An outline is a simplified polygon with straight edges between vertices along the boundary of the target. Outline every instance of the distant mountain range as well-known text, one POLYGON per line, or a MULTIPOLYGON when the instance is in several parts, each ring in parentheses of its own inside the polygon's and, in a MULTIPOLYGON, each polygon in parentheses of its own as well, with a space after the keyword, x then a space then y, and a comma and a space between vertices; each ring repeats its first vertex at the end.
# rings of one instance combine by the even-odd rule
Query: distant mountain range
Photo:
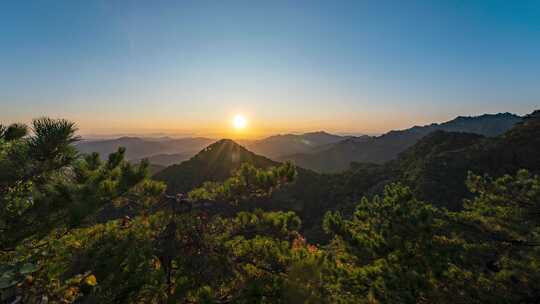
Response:
POLYGON ((540 111, 536 111, 498 137, 485 137, 474 134, 438 131, 431 133, 416 144, 400 154, 398 158, 384 165, 387 169, 396 169, 399 173, 395 179, 410 186, 419 198, 450 209, 459 209, 462 205, 462 198, 469 194, 464 181, 469 171, 478 174, 488 174, 492 176, 501 176, 507 174, 513 174, 520 169, 526 169, 536 174, 540 173, 540 160, 538 156, 540 151, 540 111))
POLYGON ((251 141, 237 141, 251 151, 273 159, 278 159, 284 156, 299 153, 307 153, 316 151, 317 148, 333 144, 352 137, 350 136, 341 136, 327 133, 323 131, 306 133, 300 135, 292 134, 276 135, 265 138, 261 140, 251 141))
MULTIPOLYGON (((91 140, 80 142, 77 146, 80 151, 84 153, 97 152, 101 155, 107 155, 115 151, 120 147, 126 147, 127 159, 134 162, 137 162, 144 158, 148 159, 152 165, 166 166, 177 164, 190 158, 198 152, 210 144, 216 142, 216 139, 204 138, 187 138, 175 139, 167 137, 153 138, 127 137, 116 138, 118 139, 95 140, 91 140)), ((292 134, 276 135, 260 140, 243 140, 237 141, 251 151, 273 159, 277 159, 283 156, 298 153, 308 153, 315 152, 319 149, 336 143, 346 139, 355 138, 350 136, 343 136, 335 135, 320 131, 302 134, 292 134)))
POLYGON ((137 161, 143 158, 148 158, 154 164, 166 166, 170 164, 188 159, 202 149, 215 141, 214 139, 204 138, 186 138, 174 139, 166 137, 154 138, 126 137, 121 137, 116 139, 98 140, 89 140, 78 143, 77 146, 80 152, 85 153, 98 152, 103 158, 109 154, 116 151, 120 147, 126 147, 126 158, 131 161, 137 161))
MULTIPOLYGON (((440 130, 451 132, 466 132, 491 137, 502 134, 523 119, 519 116, 508 113, 488 114, 472 117, 458 117, 445 123, 414 127, 398 131, 391 131, 380 136, 342 136, 331 134, 321 131, 302 134, 287 134, 271 136, 260 140, 243 140, 237 141, 250 151, 279 162, 290 161, 301 167, 321 172, 339 172, 348 169, 352 162, 371 163, 380 164, 396 158, 399 154, 433 131, 440 130)), ((77 145, 82 153, 97 152, 103 156, 113 152, 122 146, 127 148, 127 159, 133 162, 137 162, 144 158, 148 159, 153 166, 151 172, 157 172, 164 167, 180 163, 189 159, 199 151, 217 140, 208 138, 185 138, 175 139, 167 137, 154 138, 123 137, 115 139, 83 141, 77 145)))
POLYGON ((345 170, 350 167, 351 162, 374 163, 380 164, 396 158, 399 154, 413 145, 426 135, 437 130, 452 132, 464 132, 477 134, 489 137, 497 136, 505 132, 521 121, 522 117, 508 113, 501 113, 499 114, 489 114, 473 117, 460 117, 444 123, 424 126, 416 126, 408 129, 397 131, 391 131, 378 137, 371 137, 349 138, 338 142, 314 153, 302 153, 279 157, 278 161, 291 161, 299 166, 321 172, 337 172, 345 170))
MULTIPOLYGON (((183 161, 187 160, 193 156, 193 152, 189 151, 191 152, 176 153, 170 154, 161 154, 153 155, 149 157, 145 157, 151 164, 161 166, 169 166, 169 165, 181 163, 183 161)), ((138 159, 133 161, 134 162, 136 163, 143 159, 138 159)))
MULTIPOLYGON (((341 210, 348 214, 352 213, 353 208, 361 197, 380 194, 386 185, 393 182, 400 182, 410 187, 418 198, 452 210, 459 210, 462 205, 462 199, 470 195, 465 185, 464 181, 469 171, 479 174, 487 173, 493 176, 515 173, 517 169, 525 168, 536 174, 540 173, 540 160, 537 156, 540 149, 540 110, 523 119, 514 115, 502 114, 456 119, 444 124, 412 128, 407 130, 391 132, 380 137, 347 139, 330 146, 333 150, 335 146, 360 145, 383 139, 395 144, 396 149, 409 145, 392 160, 381 164, 352 163, 350 167, 342 172, 331 174, 321 174, 299 167, 297 181, 275 193, 270 201, 256 207, 271 210, 292 210, 301 216, 305 234, 314 240, 324 240, 325 235, 320 225, 323 215, 329 210, 341 210), (419 138, 413 144, 409 144, 411 139, 419 138), (462 132, 463 128, 477 132, 462 132)), ((279 164, 274 161, 252 152, 231 140, 221 140, 211 145, 189 160, 169 167, 156 174, 154 178, 165 182, 170 193, 185 193, 207 181, 223 181, 245 161, 259 168, 265 168, 279 164)))

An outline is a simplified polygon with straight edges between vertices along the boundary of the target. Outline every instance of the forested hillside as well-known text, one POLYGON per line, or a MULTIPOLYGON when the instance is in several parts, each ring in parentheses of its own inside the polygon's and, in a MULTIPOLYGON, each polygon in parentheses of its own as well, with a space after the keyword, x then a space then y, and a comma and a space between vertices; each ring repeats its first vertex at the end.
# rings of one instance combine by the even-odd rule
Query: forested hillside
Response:
MULTIPOLYGON (((114 139, 103 139, 83 140, 75 145, 81 153, 91 153, 95 152, 101 155, 107 155, 114 152, 120 147, 126 148, 126 158, 133 162, 137 162, 143 159, 147 159, 152 165, 167 166, 180 163, 191 158, 201 150, 207 146, 217 141, 217 140, 206 138, 178 138, 160 137, 156 138, 128 137, 121 137, 114 139)), ((280 157, 297 153, 310 153, 327 148, 333 144, 352 137, 335 135, 321 131, 301 134, 291 134, 275 135, 258 140, 240 140, 239 143, 253 152, 272 159, 279 159, 280 157)), ((361 138, 369 138, 365 136, 361 138)))
POLYGON ((519 169, 525 168, 536 174, 540 173, 540 157, 537 156, 540 149, 540 112, 536 111, 501 136, 490 138, 482 137, 464 133, 444 132, 436 132, 429 135, 416 145, 402 154, 396 162, 387 164, 387 166, 399 168, 400 172, 398 179, 413 187, 417 196, 442 206, 455 210, 461 208, 461 200, 469 194, 463 182, 469 170, 478 174, 488 174, 492 176, 501 176, 514 173, 519 169))
POLYGON ((496 136, 434 130, 391 161, 381 164, 354 163, 349 169, 338 174, 321 174, 285 163, 281 164, 255 154, 230 140, 223 140, 209 146, 188 161, 169 167, 150 180, 148 162, 133 164, 126 160, 124 147, 108 155, 78 154, 75 143, 79 140, 74 122, 44 118, 34 120, 31 126, 15 124, 0 127, 0 301, 7 303, 536 303, 540 301, 540 170, 540 111, 536 111, 507 131, 496 136))
POLYGON ((279 159, 285 156, 298 153, 312 153, 317 151, 317 149, 326 147, 352 137, 340 136, 321 131, 319 132, 313 132, 296 135, 297 134, 287 134, 270 136, 261 140, 239 142, 246 146, 249 150, 272 159, 279 159))
POLYGON ((266 158, 253 153, 231 140, 225 139, 217 142, 207 147, 187 161, 167 167, 154 176, 154 179, 167 182, 169 193, 186 193, 196 187, 200 186, 207 181, 222 181, 229 177, 233 171, 238 170, 243 163, 248 163, 253 165, 258 168, 266 168, 277 165, 278 163, 266 158))

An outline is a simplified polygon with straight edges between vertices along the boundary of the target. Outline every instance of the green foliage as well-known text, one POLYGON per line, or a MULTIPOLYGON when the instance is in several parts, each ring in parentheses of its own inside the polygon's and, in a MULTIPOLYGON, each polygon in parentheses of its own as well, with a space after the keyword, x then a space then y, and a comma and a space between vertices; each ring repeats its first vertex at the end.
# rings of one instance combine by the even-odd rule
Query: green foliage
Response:
POLYGON ((73 123, 62 120, 55 120, 47 118, 43 118, 34 120, 32 126, 33 133, 29 136, 23 137, 26 133, 27 127, 20 124, 14 124, 12 129, 22 130, 26 131, 13 131, 13 133, 18 133, 23 136, 5 136, 11 127, 10 125, 4 133, 5 141, 0 143, 0 172, 2 172, 0 178, 0 192, 3 193, 8 188, 17 183, 48 178, 48 175, 68 165, 75 160, 77 153, 72 144, 79 139, 74 134, 76 129, 73 123))
POLYGON ((399 159, 393 164, 400 169, 400 180, 412 188, 417 197, 442 205, 449 209, 456 210, 461 208, 461 201, 468 193, 464 180, 467 175, 467 171, 471 169, 471 162, 482 150, 481 146, 492 141, 476 134, 437 131, 426 136, 415 145, 400 155, 399 159))
MULTIPOLYGON (((201 171, 209 161, 225 163, 209 167, 220 169, 218 174, 185 196, 166 196, 165 184, 148 179, 149 164, 145 160, 135 166, 126 161, 123 147, 102 161, 98 154, 78 155, 73 145, 76 140, 74 124, 66 121, 43 118, 34 121, 31 134, 5 137, 7 127, 0 128, 0 301, 33 303, 168 303, 538 303, 540 295, 540 178, 526 170, 500 177, 481 176, 470 173, 466 179, 462 171, 489 150, 505 161, 510 148, 516 163, 504 162, 505 170, 517 167, 525 155, 536 149, 523 138, 538 133, 534 114, 508 134, 498 139, 486 140, 465 134, 437 133, 413 148, 400 159, 402 167, 392 168, 396 163, 384 165, 354 164, 350 171, 335 175, 318 175, 287 163, 278 165, 247 153, 231 141, 223 141, 202 152, 185 166, 201 171), (419 199, 441 190, 437 200, 463 198, 461 184, 469 193, 460 209, 449 211, 419 199), (321 246, 302 236, 306 221, 313 236, 326 231, 331 242, 321 246), (375 193, 383 184, 388 184, 381 195, 357 198, 375 193), (447 183, 448 190, 440 187, 449 176, 457 180, 447 183), (401 177, 404 183, 387 183, 401 177), (217 154, 221 148, 233 154, 217 154), (429 184, 437 186, 428 193, 429 184)), ((197 186, 201 178, 211 176, 210 172, 204 172, 187 184, 197 186)), ((473 169, 484 168, 490 161, 477 161, 473 169)), ((531 158, 525 167, 536 168, 537 158, 531 158)))
POLYGON ((25 124, 15 123, 8 126, 9 127, 4 127, 0 124, 0 138, 9 141, 17 140, 22 138, 28 134, 28 128, 25 124))
POLYGON ((265 157, 260 156, 253 153, 231 140, 223 139, 205 148, 189 160, 176 165, 172 165, 157 173, 154 178, 166 183, 168 188, 168 192, 172 194, 181 193, 187 193, 192 190, 203 185, 206 182, 217 182, 221 183, 227 179, 242 166, 247 162, 257 169, 266 169, 277 166, 280 164, 265 157))
POLYGON ((102 207, 108 204, 123 205, 127 204, 134 208, 148 208, 157 201, 159 197, 165 190, 165 186, 161 183, 149 180, 148 163, 144 161, 135 166, 124 160, 125 149, 120 148, 118 152, 110 154, 107 162, 102 163, 96 155, 89 155, 74 164, 72 174, 69 179, 63 179, 53 185, 44 199, 52 204, 54 200, 62 199, 68 207, 66 217, 70 226, 78 226, 102 207))
POLYGON ((540 225, 540 179, 536 176, 532 176, 527 170, 521 170, 514 176, 507 175, 496 179, 485 176, 481 177, 470 173, 467 182, 468 188, 476 195, 473 199, 465 201, 465 210, 463 214, 470 218, 475 220, 484 232, 490 232, 493 240, 519 245, 539 243, 537 230, 540 225))
POLYGON ((292 212, 264 212, 259 209, 254 212, 239 212, 236 217, 232 222, 232 233, 236 235, 239 234, 253 237, 257 235, 269 235, 277 238, 290 239, 296 236, 296 233, 291 234, 291 232, 295 232, 299 230, 301 225, 300 219, 292 212))
POLYGON ((399 168, 398 174, 394 178, 412 188, 417 197, 430 202, 437 206, 443 207, 456 211, 462 209, 462 200, 473 196, 464 183, 469 170, 478 174, 488 174, 492 176, 502 176, 508 174, 514 174, 520 169, 525 169, 536 174, 540 173, 540 112, 536 111, 526 117, 506 133, 494 138, 483 138, 477 135, 463 133, 435 132, 423 138, 415 145, 400 155, 399 159, 386 165, 390 168, 399 168))
POLYGON ((92 217, 99 208, 108 203, 124 204, 133 201, 146 206, 152 203, 165 190, 162 184, 148 180, 148 163, 144 162, 137 166, 132 165, 124 160, 124 148, 110 155, 108 163, 101 163, 97 154, 79 157, 72 144, 79 139, 75 134, 76 129, 73 123, 63 120, 55 120, 47 118, 33 120, 32 128, 33 132, 30 136, 0 143, 0 227, 4 232, 0 238, 3 246, 9 246, 26 238, 43 236, 52 230, 62 227, 75 227, 92 217))
POLYGON ((428 302, 445 303, 449 302, 484 303, 534 302, 538 300, 539 290, 535 283, 539 278, 540 247, 538 218, 540 178, 531 176, 527 171, 520 171, 514 176, 507 176, 497 179, 470 175, 467 183, 476 198, 467 201, 465 210, 460 212, 448 212, 416 200, 409 189, 400 185, 387 186, 383 198, 376 197, 370 201, 364 198, 350 220, 344 219, 338 212, 329 212, 324 221, 324 228, 335 237, 329 248, 334 264, 328 285, 340 291, 335 301, 376 303, 383 302, 428 302))
POLYGON ((295 178, 297 173, 295 167, 290 163, 286 163, 278 167, 273 167, 267 170, 260 170, 248 163, 244 163, 233 175, 222 183, 218 183, 206 182, 202 187, 192 190, 189 194, 190 200, 209 200, 231 202, 236 203, 241 200, 245 200, 249 198, 262 197, 270 195, 276 189, 282 185, 292 182, 295 178))
POLYGON ((398 184, 386 187, 383 198, 376 197, 370 201, 364 198, 350 220, 345 220, 337 213, 330 213, 325 217, 324 224, 325 229, 336 236, 333 246, 338 254, 335 258, 335 273, 337 284, 354 297, 343 297, 347 301, 353 301, 355 297, 361 296, 367 302, 416 302, 419 298, 442 299, 444 292, 442 279, 451 262, 447 254, 455 250, 444 234, 445 224, 439 211, 432 206, 416 200, 409 189, 398 184))
MULTIPOLYGON (((32 125, 33 133, 26 137, 27 127, 20 124, 13 124, 2 133, 4 140, 0 140, 0 228, 3 232, 0 238, 2 247, 7 246, 22 238, 27 237, 40 228, 29 223, 26 215, 39 207, 36 197, 41 189, 47 186, 49 182, 57 177, 60 171, 68 166, 76 157, 77 153, 71 144, 78 139, 74 135, 75 129, 74 125, 63 120, 44 119, 34 120, 32 125), (55 138, 54 143, 42 125, 45 120, 49 128, 54 129, 63 128, 65 132, 55 138)), ((46 214, 45 219, 50 215, 46 214)))
MULTIPOLYGON (((104 162, 95 154, 73 157, 71 132, 66 131, 71 125, 64 122, 43 119, 35 121, 34 136, 2 144, 3 165, 15 167, 15 161, 45 169, 40 178, 25 181, 22 175, 4 181, 2 221, 5 225, 3 244, 14 244, 13 249, 6 250, 0 257, 2 264, 2 296, 21 295, 24 302, 33 303, 44 297, 54 302, 95 301, 102 303, 161 302, 177 299, 182 301, 211 302, 221 299, 245 299, 238 291, 239 284, 253 284, 252 280, 246 279, 246 273, 235 271, 239 267, 237 247, 234 242, 242 240, 242 244, 257 243, 253 238, 266 234, 269 244, 285 250, 284 254, 290 255, 292 241, 298 234, 301 221, 292 213, 242 213, 232 218, 209 217, 203 212, 174 213, 154 212, 165 190, 163 183, 148 180, 148 163, 144 161, 135 166, 124 160, 125 149, 121 148, 104 162), (127 205, 139 215, 133 219, 112 220, 105 218, 106 224, 95 224, 102 215, 103 208, 111 204, 121 206, 127 205)), ((270 195, 274 190, 293 180, 297 171, 291 164, 263 171, 247 165, 241 167, 230 180, 216 186, 221 191, 214 191, 212 198, 237 203, 243 200, 270 195)), ((288 268, 284 266, 276 269, 276 278, 288 268)), ((265 295, 250 294, 250 299, 265 299, 265 295)), ((277 289, 282 284, 272 287, 270 292, 282 296, 277 289)), ((272 256, 280 250, 263 259, 283 259, 272 256)), ((196 203, 201 200, 194 197, 191 202, 196 203)), ((30 166, 29 171, 38 169, 30 166)))
POLYGON ((60 171, 53 175, 45 181, 41 180, 30 184, 17 183, 18 188, 10 187, 4 196, 5 202, 3 217, 12 240, 7 239, 6 243, 37 235, 45 235, 48 231, 62 227, 70 228, 79 226, 84 223, 92 223, 94 214, 107 204, 125 205, 131 203, 133 208, 149 208, 165 190, 164 184, 148 180, 147 164, 134 166, 123 160, 120 151, 111 156, 115 161, 98 164, 93 157, 88 157, 75 161, 70 167, 68 171, 60 171))
POLYGON ((490 285, 484 287, 484 292, 492 297, 490 301, 509 302, 530 302, 539 301, 540 289, 536 283, 540 278, 540 177, 531 175, 527 170, 521 170, 513 176, 508 175, 494 179, 488 176, 478 176, 470 173, 466 183, 476 197, 465 202, 465 210, 455 215, 459 224, 460 231, 465 239, 477 250, 475 254, 484 258, 484 271, 488 270, 490 285))
POLYGON ((299 219, 291 213, 259 213, 244 213, 232 218, 208 218, 199 213, 177 214, 158 213, 150 216, 141 216, 127 222, 120 220, 72 230, 59 238, 53 234, 41 240, 51 245, 37 248, 20 247, 11 256, 34 260, 39 266, 39 271, 33 274, 33 285, 22 283, 20 287, 25 291, 25 300, 30 302, 45 295, 52 301, 95 301, 103 303, 164 302, 216 302, 225 300, 237 303, 285 303, 295 300, 317 303, 318 291, 311 288, 311 284, 322 284, 321 270, 323 261, 323 252, 305 242, 294 228, 299 228, 299 219), (91 286, 85 286, 85 279, 91 275, 95 283, 91 286))

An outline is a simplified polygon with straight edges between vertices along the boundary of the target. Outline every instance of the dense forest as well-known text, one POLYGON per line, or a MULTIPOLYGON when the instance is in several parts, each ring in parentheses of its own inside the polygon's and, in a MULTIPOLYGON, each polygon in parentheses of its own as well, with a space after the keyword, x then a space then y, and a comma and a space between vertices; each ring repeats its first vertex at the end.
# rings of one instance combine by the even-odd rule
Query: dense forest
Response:
POLYGON ((230 140, 223 140, 213 144, 182 164, 170 166, 152 178, 148 161, 128 162, 124 147, 109 155, 82 154, 75 146, 79 139, 75 124, 69 121, 44 118, 35 119, 29 127, 23 124, 0 125, 0 302, 7 303, 540 303, 540 127, 540 110, 525 117, 504 133, 490 136, 433 129, 393 160, 382 163, 354 163, 343 173, 323 174, 286 163, 278 163, 251 152, 230 140))

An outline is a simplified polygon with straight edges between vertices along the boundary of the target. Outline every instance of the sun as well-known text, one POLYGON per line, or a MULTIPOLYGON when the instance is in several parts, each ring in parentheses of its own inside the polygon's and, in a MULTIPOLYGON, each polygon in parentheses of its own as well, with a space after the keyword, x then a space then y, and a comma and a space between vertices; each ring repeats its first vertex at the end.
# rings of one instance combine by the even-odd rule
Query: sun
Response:
POLYGON ((247 121, 245 117, 239 114, 238 114, 234 116, 233 121, 233 125, 235 129, 244 129, 247 125, 247 121))

